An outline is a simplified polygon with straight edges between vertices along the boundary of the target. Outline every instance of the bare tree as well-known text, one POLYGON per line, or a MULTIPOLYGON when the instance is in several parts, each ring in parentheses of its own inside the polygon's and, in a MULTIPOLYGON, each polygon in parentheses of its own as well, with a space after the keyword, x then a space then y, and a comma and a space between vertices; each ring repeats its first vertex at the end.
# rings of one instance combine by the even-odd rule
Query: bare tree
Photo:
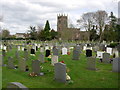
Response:
POLYGON ((100 42, 102 39, 102 33, 104 29, 108 19, 108 15, 106 11, 104 11, 100 10, 96 12, 95 15, 95 21, 98 27, 99 37, 100 35, 100 42))
POLYGON ((81 18, 77 20, 77 23, 81 26, 79 27, 86 29, 84 30, 88 31, 89 35, 88 37, 90 38, 90 30, 91 30, 94 23, 95 18, 94 20, 95 17, 95 13, 93 12, 87 12, 89 13, 84 13, 81 18))

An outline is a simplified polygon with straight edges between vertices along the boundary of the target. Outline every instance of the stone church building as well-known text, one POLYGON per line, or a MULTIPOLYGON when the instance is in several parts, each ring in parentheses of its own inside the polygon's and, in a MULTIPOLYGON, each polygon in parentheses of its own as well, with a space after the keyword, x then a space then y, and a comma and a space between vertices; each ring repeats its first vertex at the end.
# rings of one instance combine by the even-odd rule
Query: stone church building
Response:
POLYGON ((88 38, 89 35, 87 31, 80 31, 80 28, 69 28, 68 25, 68 16, 62 15, 58 15, 57 18, 57 30, 60 34, 61 39, 64 40, 88 40, 89 36, 88 38))

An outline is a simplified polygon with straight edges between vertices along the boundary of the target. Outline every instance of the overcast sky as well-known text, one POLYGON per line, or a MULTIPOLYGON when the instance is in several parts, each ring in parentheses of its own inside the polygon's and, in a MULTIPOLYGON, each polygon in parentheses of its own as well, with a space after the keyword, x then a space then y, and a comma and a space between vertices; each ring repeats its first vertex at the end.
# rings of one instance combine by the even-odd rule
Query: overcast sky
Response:
POLYGON ((0 16, 4 17, 3 18, 2 22, 0 22, 2 28, 7 29, 9 30, 11 34, 20 33, 26 33, 29 28, 30 25, 35 26, 43 26, 43 28, 46 21, 48 19, 51 26, 51 28, 52 28, 56 30, 57 26, 57 14, 62 13, 66 13, 64 14, 68 15, 70 23, 72 23, 76 26, 77 25, 76 20, 79 19, 82 14, 87 12, 91 12, 99 10, 104 10, 108 12, 106 13, 110 13, 112 10, 117 17, 118 15, 118 0, 0 0, 0 16))

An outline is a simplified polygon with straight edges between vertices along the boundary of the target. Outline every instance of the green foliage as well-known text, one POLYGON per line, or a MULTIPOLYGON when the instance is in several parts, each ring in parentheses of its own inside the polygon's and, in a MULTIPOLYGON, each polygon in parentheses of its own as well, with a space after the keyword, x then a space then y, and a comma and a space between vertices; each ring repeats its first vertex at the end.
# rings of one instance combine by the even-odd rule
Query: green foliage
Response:
POLYGON ((36 27, 34 26, 30 26, 30 30, 28 30, 29 34, 30 34, 30 38, 33 40, 36 40, 37 38, 37 34, 36 27))
POLYGON ((95 40, 93 41, 98 40, 99 36, 98 37, 94 24, 92 30, 90 30, 90 41, 95 40))
POLYGON ((44 30, 47 31, 51 30, 50 29, 50 25, 48 20, 47 19, 44 30))
POLYGON ((106 46, 108 47, 115 48, 118 44, 119 43, 110 43, 110 44, 106 46))

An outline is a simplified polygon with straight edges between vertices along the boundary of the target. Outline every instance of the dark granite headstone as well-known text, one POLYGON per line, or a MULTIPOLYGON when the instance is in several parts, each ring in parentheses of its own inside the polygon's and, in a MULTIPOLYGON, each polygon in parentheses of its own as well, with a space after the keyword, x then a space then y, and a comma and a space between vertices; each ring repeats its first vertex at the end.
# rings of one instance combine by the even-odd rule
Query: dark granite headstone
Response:
POLYGON ((35 54, 35 49, 31 49, 31 54, 35 54))
POLYGON ((92 55, 92 50, 88 49, 86 51, 86 57, 91 57, 92 55))
POLYGON ((51 55, 50 50, 47 49, 46 52, 45 57, 49 57, 47 56, 51 55))

